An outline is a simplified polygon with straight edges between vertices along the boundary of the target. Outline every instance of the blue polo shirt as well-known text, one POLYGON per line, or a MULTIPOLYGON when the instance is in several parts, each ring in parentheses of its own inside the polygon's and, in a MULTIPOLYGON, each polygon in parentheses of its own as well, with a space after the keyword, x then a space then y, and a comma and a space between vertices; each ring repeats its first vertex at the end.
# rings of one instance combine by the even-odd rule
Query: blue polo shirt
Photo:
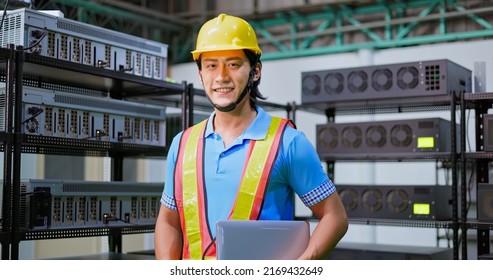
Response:
MULTIPOLYGON (((264 220, 293 220, 294 208, 294 192, 298 195, 306 206, 312 206, 327 197, 335 191, 335 187, 324 171, 319 158, 312 144, 302 132, 288 126, 285 130, 277 157, 272 171, 270 175, 262 209, 259 219, 264 220)), ((225 147, 219 134, 215 133, 213 129, 212 121, 208 122, 205 134, 204 170, 207 205, 207 211, 211 233, 215 236, 215 223, 220 220, 226 220, 230 213, 236 196, 243 170, 249 142, 253 140, 261 140, 265 138, 272 117, 261 108, 257 107, 257 117, 252 123, 229 147, 225 147)), ((174 198, 174 182, 173 177, 181 132, 172 141, 166 162, 167 174, 161 204, 171 209, 176 209, 174 198)), ((214 119, 214 113, 212 113, 209 120, 214 119)))

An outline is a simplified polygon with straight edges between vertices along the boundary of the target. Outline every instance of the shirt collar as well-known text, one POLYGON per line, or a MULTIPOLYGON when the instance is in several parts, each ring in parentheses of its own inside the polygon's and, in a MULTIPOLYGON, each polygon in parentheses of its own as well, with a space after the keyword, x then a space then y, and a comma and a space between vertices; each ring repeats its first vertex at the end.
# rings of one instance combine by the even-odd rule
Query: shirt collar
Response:
MULTIPOLYGON (((244 139, 248 139, 259 140, 265 139, 269 125, 271 120, 271 116, 265 112, 265 110, 258 106, 256 106, 257 114, 256 118, 254 120, 250 125, 245 131, 241 137, 244 139)), ((206 138, 210 136, 210 135, 214 133, 213 127, 213 123, 212 121, 215 115, 214 111, 209 117, 205 133, 206 138)))

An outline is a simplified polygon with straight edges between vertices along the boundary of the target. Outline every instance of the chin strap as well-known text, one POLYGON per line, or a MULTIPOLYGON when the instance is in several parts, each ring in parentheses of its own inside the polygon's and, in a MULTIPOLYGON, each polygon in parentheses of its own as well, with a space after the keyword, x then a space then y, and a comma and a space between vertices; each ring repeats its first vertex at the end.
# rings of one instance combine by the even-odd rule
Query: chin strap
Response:
POLYGON ((249 75, 249 79, 247 84, 237 100, 229 104, 230 105, 222 106, 218 105, 211 102, 214 107, 218 110, 222 112, 228 112, 234 110, 236 107, 245 97, 250 91, 253 87, 253 81, 255 73, 256 65, 258 62, 258 60, 256 64, 255 62, 255 67, 252 67, 252 68, 249 75))
POLYGON ((249 83, 246 87, 245 87, 243 91, 236 101, 229 104, 230 105, 222 106, 218 105, 213 103, 213 106, 217 109, 222 112, 228 112, 233 110, 236 108, 237 104, 239 104, 249 92, 251 87, 250 82, 249 83))

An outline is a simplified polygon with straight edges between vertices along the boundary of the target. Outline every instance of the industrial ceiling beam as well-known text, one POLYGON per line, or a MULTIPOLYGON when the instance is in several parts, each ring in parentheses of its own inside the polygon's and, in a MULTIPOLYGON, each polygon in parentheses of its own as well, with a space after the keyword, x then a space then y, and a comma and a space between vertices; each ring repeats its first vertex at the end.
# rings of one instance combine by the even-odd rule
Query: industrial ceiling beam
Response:
POLYGON ((64 5, 85 10, 89 12, 103 16, 120 18, 144 24, 169 31, 176 32, 182 32, 188 27, 181 20, 166 16, 158 12, 147 9, 140 8, 136 5, 126 4, 122 2, 118 4, 117 1, 101 0, 97 2, 84 0, 48 0, 41 3, 40 9, 44 9, 53 5, 64 5), (102 4, 98 2, 112 3, 112 6, 102 4))
POLYGON ((137 14, 154 18, 160 21, 167 22, 180 26, 187 26, 188 22, 187 21, 177 17, 169 15, 162 11, 158 11, 133 4, 124 1, 106 0, 94 0, 94 2, 115 7, 122 10, 129 11, 137 14))
POLYGON ((493 7, 487 6, 469 9, 461 5, 462 1, 444 0, 414 1, 406 3, 398 2, 387 3, 383 1, 377 5, 354 8, 346 5, 341 5, 337 7, 328 7, 327 11, 289 18, 289 14, 268 19, 250 21, 258 31, 260 47, 264 50, 263 55, 264 60, 354 51, 363 48, 386 48, 411 45, 477 39, 493 36, 491 20, 493 13, 493 7), (312 30, 308 30, 293 32, 291 28, 285 28, 285 32, 279 32, 279 26, 298 25, 312 26, 312 30), (473 30, 468 31, 454 32, 452 27, 458 22, 465 23, 473 30), (301 39, 300 44, 295 46, 291 43, 296 39, 301 39), (268 33, 272 29, 277 30, 277 34, 268 33), (427 34, 431 30, 432 34, 427 34))

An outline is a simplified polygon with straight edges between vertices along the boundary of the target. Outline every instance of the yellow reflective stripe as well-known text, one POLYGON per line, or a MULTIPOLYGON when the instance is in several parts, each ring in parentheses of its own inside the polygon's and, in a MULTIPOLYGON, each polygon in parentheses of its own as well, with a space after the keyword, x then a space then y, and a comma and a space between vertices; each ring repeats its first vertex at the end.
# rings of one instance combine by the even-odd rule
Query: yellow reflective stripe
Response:
POLYGON ((281 123, 281 118, 272 117, 272 120, 269 128, 267 132, 266 139, 256 142, 244 173, 237 197, 236 203, 232 215, 232 220, 249 220, 251 212, 261 177, 265 167, 266 161, 275 138, 276 133, 281 123))
POLYGON ((188 240, 191 259, 201 259, 202 255, 202 247, 200 225, 199 207, 197 189, 196 155, 198 147, 201 129, 206 122, 205 121, 200 125, 193 126, 187 141, 186 144, 183 157, 182 177, 183 199, 183 208, 185 220, 186 234, 188 240))

